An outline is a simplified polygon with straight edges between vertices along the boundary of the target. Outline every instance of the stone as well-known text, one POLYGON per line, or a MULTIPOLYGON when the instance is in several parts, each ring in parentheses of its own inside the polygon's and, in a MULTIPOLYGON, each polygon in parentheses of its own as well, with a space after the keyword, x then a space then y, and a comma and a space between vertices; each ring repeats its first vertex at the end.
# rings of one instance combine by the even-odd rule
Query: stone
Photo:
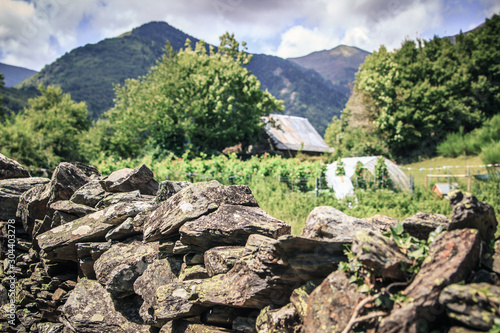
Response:
POLYGON ((48 186, 49 198, 48 204, 61 200, 69 200, 75 191, 90 181, 92 179, 84 173, 81 169, 73 164, 65 162, 61 162, 56 168, 52 175, 51 180, 48 186))
POLYGON ((302 323, 307 315, 309 295, 318 287, 321 281, 309 281, 303 285, 298 288, 294 289, 290 297, 290 301, 294 306, 296 308, 297 312, 301 319, 302 323))
POLYGON ((43 220, 44 218, 49 212, 47 205, 49 201, 49 193, 48 191, 49 183, 36 185, 21 195, 19 199, 19 203, 16 213, 17 220, 21 221, 24 230, 31 236, 35 225, 35 220, 43 220))
POLYGON ((440 292, 447 286, 467 279, 471 272, 477 265, 479 261, 481 241, 477 230, 465 229, 461 229, 441 233, 429 247, 429 253, 423 263, 420 270, 411 283, 402 293, 412 300, 404 303, 401 307, 394 308, 389 315, 383 319, 378 328, 378 332, 418 332, 424 330, 431 331, 433 322, 437 320, 439 315, 444 314, 443 306, 439 304, 438 299, 440 292))
POLYGON ((73 214, 80 217, 90 214, 95 213, 97 210, 91 207, 85 205, 79 204, 77 204, 68 200, 60 200, 49 205, 50 209, 61 212, 69 214, 73 214))
POLYGON ((122 333, 135 332, 150 332, 150 326, 137 323, 132 321, 123 314, 123 309, 121 312, 116 309, 111 296, 97 281, 84 278, 79 280, 75 288, 71 293, 67 301, 61 309, 60 321, 71 331, 76 332, 92 333, 97 332, 122 333))
POLYGON ((224 246, 212 248, 204 252, 204 263, 208 273, 210 277, 219 274, 223 274, 229 271, 234 265, 246 252, 245 247, 243 246, 224 246))
POLYGON ((142 242, 134 241, 128 244, 118 243, 111 246, 111 248, 100 256, 95 262, 94 267, 97 279, 114 298, 122 298, 130 295, 134 293, 134 282, 158 256, 159 252, 157 242, 143 244, 142 242))
POLYGON ((270 305, 262 309, 256 321, 256 328, 258 333, 276 332, 291 333, 301 333, 302 325, 301 319, 294 305, 290 303, 279 309, 272 309, 270 305))
POLYGON ((380 228, 373 224, 366 221, 349 216, 338 210, 333 207, 327 206, 321 206, 315 208, 308 216, 303 230, 300 236, 311 238, 324 238, 341 241, 345 243, 351 243, 357 230, 363 230, 380 231, 380 228))
POLYGON ((145 195, 141 195, 139 190, 130 192, 108 193, 106 195, 103 199, 96 204, 96 209, 102 209, 118 203, 130 202, 141 201, 150 201, 154 200, 155 196, 145 195))
POLYGON ((135 229, 133 223, 133 219, 134 218, 130 217, 123 222, 119 225, 112 229, 106 234, 105 239, 109 241, 110 240, 120 241, 133 236, 142 234, 140 231, 135 229))
POLYGON ((187 222, 198 218, 214 211, 223 204, 250 206, 257 207, 257 202, 253 196, 249 187, 241 185, 225 186, 216 181, 196 183, 184 188, 180 191, 162 203, 150 216, 144 223, 144 240, 149 241, 165 238, 177 232, 182 225, 187 222))
POLYGON ((178 276, 181 265, 181 261, 174 258, 165 258, 163 259, 156 260, 149 265, 140 277, 137 278, 133 285, 134 292, 142 297, 143 302, 140 308, 139 313, 144 322, 150 324, 154 324, 153 307, 155 300, 156 291, 159 286, 178 281, 178 276))
POLYGON ((448 193, 449 198, 452 209, 451 222, 449 228, 451 230, 467 228, 471 228, 479 230, 480 235, 487 244, 494 239, 498 223, 496 219, 493 207, 483 202, 478 201, 476 197, 469 193, 458 190, 455 190, 448 193))
POLYGON ((92 279, 96 279, 96 275, 94 267, 95 261, 105 252, 110 249, 112 244, 109 242, 90 242, 88 243, 80 243, 76 244, 76 248, 78 261, 79 271, 79 275, 85 277, 92 279))
POLYGON ((250 333, 255 333, 257 332, 255 328, 256 326, 256 318, 248 317, 241 317, 241 316, 235 318, 232 323, 232 329, 237 332, 250 333))
POLYGON ((398 222, 400 222, 398 219, 383 215, 379 214, 377 214, 371 217, 363 218, 363 220, 367 221, 373 225, 382 232, 388 232, 390 231, 390 227, 394 227, 398 222))
POLYGON ((134 169, 127 168, 115 171, 100 181, 102 186, 107 192, 129 192, 139 190, 141 194, 148 195, 156 195, 158 188, 158 183, 153 178, 154 176, 152 171, 143 164, 141 167, 134 169))
POLYGON ((350 320, 355 308, 358 304, 365 296, 357 291, 356 284, 351 284, 348 278, 344 272, 337 270, 329 275, 310 295, 308 301, 308 308, 303 327, 305 333, 336 332, 341 332, 350 320))
POLYGON ((403 254, 395 241, 378 233, 366 230, 360 230, 355 234, 355 238, 351 249, 357 260, 367 267, 373 270, 375 276, 379 276, 385 279, 390 279, 404 281, 408 278, 407 269, 413 265, 413 261, 408 258, 403 254))
POLYGON ((16 161, 7 157, 0 153, 0 180, 6 179, 19 178, 25 178, 30 177, 28 170, 16 161))
POLYGON ((448 230, 449 225, 451 221, 445 216, 440 214, 428 213, 419 212, 415 215, 406 219, 402 222, 404 231, 405 232, 414 237, 423 240, 427 240, 430 233, 440 227, 444 230, 448 230))
POLYGON ((92 180, 76 190, 69 200, 77 204, 85 205, 91 207, 95 207, 99 201, 100 201, 105 197, 106 193, 99 181, 100 180, 92 180))
POLYGON ((487 331, 491 329, 495 323, 494 320, 500 318, 499 308, 500 294, 500 287, 485 283, 473 283, 465 285, 453 284, 448 286, 442 290, 439 296, 439 302, 446 307, 447 313, 449 317, 460 322, 469 327, 482 331, 487 331))
POLYGON ((63 333, 64 327, 64 325, 60 323, 46 322, 42 323, 38 323, 37 326, 38 333, 63 333))
POLYGON ((160 183, 156 198, 156 203, 160 203, 166 200, 184 188, 187 187, 193 183, 186 181, 174 181, 168 180, 160 183))
POLYGON ((179 280, 182 281, 198 279, 204 279, 209 277, 209 275, 204 265, 189 265, 183 264, 182 267, 181 271, 179 275, 179 280))
POLYGON ((211 326, 198 323, 195 323, 183 320, 175 320, 169 327, 161 330, 160 333, 236 333, 236 331, 220 327, 211 326))
POLYGON ((244 245, 251 234, 259 234, 273 238, 290 234, 291 230, 290 225, 272 217, 259 207, 252 207, 237 205, 223 204, 215 212, 202 216, 195 220, 186 222, 179 230, 181 237, 181 243, 188 245, 192 245, 201 251, 204 251, 216 246, 233 245, 244 245))
POLYGON ((96 167, 79 162, 71 162, 69 163, 73 165, 82 171, 85 175, 91 179, 91 181, 95 180, 99 180, 99 179, 102 175, 96 167))
POLYGON ((500 274, 500 240, 497 240, 494 244, 493 252, 491 260, 490 267, 495 273, 500 274))
POLYGON ((112 228, 125 220, 129 217, 137 215, 140 212, 154 208, 154 203, 134 202, 132 203, 122 203, 108 207, 107 209, 96 212, 52 229, 36 237, 39 247, 44 251, 45 259, 53 261, 67 260, 77 262, 76 249, 74 244, 85 242, 100 242, 105 240, 105 236, 112 228))
POLYGON ((55 211, 52 218, 50 226, 50 229, 52 229, 59 226, 75 220, 79 218, 79 216, 58 211, 55 211))
POLYGON ((33 187, 37 185, 42 185, 46 184, 51 180, 47 178, 33 177, 31 178, 17 178, 0 180, 0 221, 7 221, 10 219, 15 219, 17 209, 21 195, 33 187))

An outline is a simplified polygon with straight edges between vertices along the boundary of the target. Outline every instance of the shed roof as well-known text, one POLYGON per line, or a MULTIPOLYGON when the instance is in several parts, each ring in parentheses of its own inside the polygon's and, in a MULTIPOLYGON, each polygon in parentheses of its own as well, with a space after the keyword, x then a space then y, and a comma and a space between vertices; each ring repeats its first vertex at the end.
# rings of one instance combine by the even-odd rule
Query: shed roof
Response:
POLYGON ((311 124, 307 118, 293 116, 272 114, 262 118, 265 123, 265 130, 274 142, 277 149, 282 150, 318 152, 332 152, 335 150, 328 146, 323 139, 311 124))

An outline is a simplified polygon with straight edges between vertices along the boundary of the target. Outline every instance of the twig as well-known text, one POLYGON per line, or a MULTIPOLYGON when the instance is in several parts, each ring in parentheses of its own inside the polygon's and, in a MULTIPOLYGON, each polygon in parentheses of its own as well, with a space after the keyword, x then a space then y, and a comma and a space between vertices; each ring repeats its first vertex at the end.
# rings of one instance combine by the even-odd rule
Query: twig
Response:
POLYGON ((398 286, 402 287, 403 286, 407 286, 409 282, 394 282, 388 286, 378 293, 367 297, 358 303, 358 304, 355 308, 350 320, 342 332, 343 333, 348 333, 351 329, 354 324, 367 320, 377 317, 386 316, 388 313, 381 311, 376 311, 364 316, 358 318, 359 313, 364 307, 368 303, 372 302, 383 294, 387 293, 392 288, 398 286))

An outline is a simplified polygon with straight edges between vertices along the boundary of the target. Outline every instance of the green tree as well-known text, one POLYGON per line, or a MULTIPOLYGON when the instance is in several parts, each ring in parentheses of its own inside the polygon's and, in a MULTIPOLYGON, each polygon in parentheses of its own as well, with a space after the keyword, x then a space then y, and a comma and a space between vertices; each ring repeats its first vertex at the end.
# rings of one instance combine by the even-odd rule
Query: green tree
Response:
POLYGON ((221 37, 221 44, 216 52, 213 47, 208 48, 203 41, 198 42, 193 49, 188 39, 184 48, 176 54, 168 44, 165 53, 148 75, 136 80, 127 80, 124 85, 116 87, 115 107, 105 114, 106 122, 99 124, 104 128, 99 131, 107 136, 101 139, 102 148, 114 155, 125 157, 141 155, 147 150, 151 150, 160 156, 172 152, 178 156, 189 150, 195 153, 211 154, 240 142, 244 145, 248 145, 257 137, 262 125, 259 117, 282 110, 282 104, 266 91, 260 90, 260 83, 255 76, 242 66, 250 61, 251 56, 239 49, 239 45, 232 35, 226 34, 221 37))
POLYGON ((55 86, 45 87, 41 84, 38 88, 42 95, 29 100, 29 106, 20 113, 9 117, 0 128, 0 148, 2 153, 27 165, 39 167, 53 167, 62 161, 69 161, 82 160, 80 149, 80 135, 88 130, 90 123, 88 119, 87 107, 84 102, 77 103, 72 100, 69 94, 64 94, 60 88, 55 86))
MULTIPOLYGON (((3 99, 1 93, 0 95, 0 121, 3 120, 3 119, 5 115, 5 111, 4 111, 2 103, 3 99)), ((2 73, 0 73, 0 88, 4 86, 4 77, 2 73)))

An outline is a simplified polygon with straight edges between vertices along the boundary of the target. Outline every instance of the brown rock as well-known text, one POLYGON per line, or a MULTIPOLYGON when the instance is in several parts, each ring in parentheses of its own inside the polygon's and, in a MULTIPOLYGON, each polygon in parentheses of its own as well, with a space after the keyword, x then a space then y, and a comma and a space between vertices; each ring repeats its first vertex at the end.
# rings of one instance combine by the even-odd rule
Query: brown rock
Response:
POLYGON ((25 231, 30 235, 32 235, 36 220, 43 220, 46 215, 50 213, 47 204, 49 201, 49 184, 39 184, 24 192, 19 199, 19 202, 16 214, 18 220, 20 220, 25 231))
POLYGON ((49 205, 54 202, 61 200, 69 200, 75 191, 90 181, 92 179, 85 174, 86 173, 76 166, 70 163, 62 162, 56 168, 52 175, 48 190, 49 192, 49 205))
POLYGON ((181 320, 175 320, 170 324, 163 326, 159 333, 232 333, 236 333, 236 331, 231 330, 219 327, 212 326, 181 320))
POLYGON ((309 295, 307 315, 304 320, 304 332, 308 333, 333 332, 341 332, 345 327, 349 321, 357 304, 366 296, 356 291, 356 285, 349 282, 349 278, 341 271, 339 270, 332 273, 309 295))
POLYGON ((143 164, 142 166, 136 169, 131 169, 127 168, 115 171, 101 181, 101 184, 107 192, 129 192, 139 190, 141 194, 148 195, 156 195, 158 188, 158 183, 153 178, 153 172, 143 164))
POLYGON ((97 210, 91 207, 85 205, 77 204, 68 200, 63 200, 52 203, 49 208, 56 211, 64 212, 62 213, 72 214, 76 215, 80 217, 93 213, 95 213, 97 210))
POLYGON ((156 202, 160 203, 166 200, 184 188, 189 186, 192 182, 184 181, 174 181, 166 180, 168 181, 164 181, 159 184, 159 188, 157 193, 156 202))
POLYGON ((28 170, 16 161, 7 157, 0 153, 0 180, 6 179, 19 178, 25 178, 30 177, 28 170))
POLYGON ((399 308, 395 308, 388 317, 384 318, 379 327, 378 332, 416 332, 427 329, 431 329, 432 324, 439 316, 444 314, 444 309, 438 302, 439 293, 447 286, 466 279, 479 262, 480 245, 481 241, 477 231, 469 229, 459 229, 440 234, 430 246, 429 254, 423 263, 419 272, 410 285, 404 290, 404 294, 413 300, 405 303, 399 308))

